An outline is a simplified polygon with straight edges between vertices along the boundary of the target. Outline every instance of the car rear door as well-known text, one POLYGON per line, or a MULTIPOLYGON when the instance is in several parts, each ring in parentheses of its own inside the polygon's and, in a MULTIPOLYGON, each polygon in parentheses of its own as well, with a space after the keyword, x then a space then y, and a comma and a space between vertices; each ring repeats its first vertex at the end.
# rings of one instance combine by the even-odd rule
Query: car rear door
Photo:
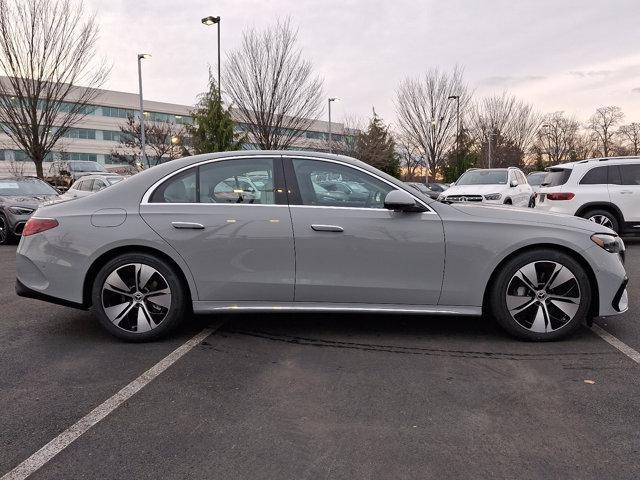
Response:
POLYGON ((213 160, 178 172, 146 194, 140 207, 140 212, 145 221, 181 255, 189 267, 197 285, 199 301, 227 301, 292 302, 294 294, 294 253, 292 228, 284 184, 281 158, 252 156, 243 158, 213 160), (257 192, 245 179, 252 177, 265 187, 257 192))
POLYGON ((443 276, 445 247, 442 221, 434 211, 412 213, 391 211, 384 208, 384 198, 389 191, 400 188, 355 166, 332 160, 298 157, 284 157, 285 168, 295 240, 296 264, 295 302, 418 305, 436 305, 440 295, 443 276), (368 195, 342 199, 317 195, 314 184, 327 178, 344 182, 354 182, 365 188, 368 195))
POLYGON ((627 226, 640 231, 640 162, 631 163, 631 160, 628 164, 614 165, 609 166, 611 180, 609 186, 609 193, 611 202, 618 206, 624 217, 625 222, 632 224, 627 226))

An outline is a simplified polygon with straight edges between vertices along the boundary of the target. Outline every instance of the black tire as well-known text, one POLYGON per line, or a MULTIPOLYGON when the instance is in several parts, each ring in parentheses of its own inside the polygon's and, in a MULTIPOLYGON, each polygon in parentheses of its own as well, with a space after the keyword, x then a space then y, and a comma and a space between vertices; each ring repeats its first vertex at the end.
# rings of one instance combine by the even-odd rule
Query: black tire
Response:
POLYGON ((14 242, 14 235, 11 233, 8 222, 4 214, 0 212, 0 245, 8 245, 14 242))
POLYGON ((531 208, 535 208, 536 203, 535 198, 536 197, 531 197, 529 203, 528 207, 531 208))
POLYGON ((92 310, 103 327, 118 338, 134 342, 144 342, 158 339, 165 336, 178 326, 187 311, 188 296, 187 291, 174 267, 162 259, 146 253, 132 253, 120 255, 106 263, 96 275, 92 289, 92 310), (132 285, 128 294, 119 294, 110 289, 103 291, 107 278, 118 270, 118 276, 126 286, 132 285), (120 319, 111 320, 105 310, 105 305, 111 304, 117 306, 120 299, 128 305, 128 312, 120 319), (140 278, 136 265, 142 265, 145 270, 149 267, 156 271, 146 279, 146 284, 138 288, 136 278, 140 278), (144 310, 141 314, 149 330, 141 332, 137 331, 139 322, 135 325, 139 310, 144 310), (166 291, 166 286, 169 290, 169 305, 165 307, 153 302, 162 296, 166 302, 166 294, 159 294, 160 291, 166 291), (133 297, 138 290, 143 293, 146 289, 148 297, 137 299, 133 297), (150 285, 157 289, 155 293, 146 287, 150 285))
POLYGON ((611 226, 608 225, 597 220, 596 223, 601 224, 607 226, 613 230, 617 233, 619 232, 619 222, 617 216, 609 210, 599 209, 592 209, 584 212, 580 215, 582 218, 589 219, 594 218, 599 220, 601 218, 606 218, 610 222, 611 226))
MULTIPOLYGON (((506 264, 501 267, 490 289, 490 309, 496 321, 510 334, 516 338, 533 341, 550 341, 562 339, 572 334, 587 318, 590 312, 591 292, 591 287, 587 273, 582 265, 569 255, 557 250, 547 249, 539 249, 522 253, 509 260, 506 264), (572 273, 573 279, 561 284, 558 288, 564 288, 573 292, 565 295, 571 296, 575 295, 577 283, 578 300, 571 305, 579 305, 571 318, 564 311, 557 308, 557 300, 551 307, 545 297, 544 313, 541 313, 544 324, 549 327, 549 331, 541 332, 532 331, 539 310, 541 302, 531 288, 531 294, 532 302, 531 307, 523 309, 514 315, 511 314, 507 305, 507 295, 518 282, 514 277, 519 271, 533 263, 535 272, 540 274, 535 281, 547 281, 550 276, 552 261, 569 270, 556 277, 559 282, 572 273), (559 317, 565 314, 567 319, 551 318, 550 312, 559 317), (532 325, 526 324, 531 319, 532 325)), ((563 308, 567 308, 567 304, 562 302, 563 308)), ((523 300, 529 296, 523 294, 523 300)), ((553 295, 560 295, 557 291, 553 295)), ((509 298, 518 298, 514 296, 509 298)))
POLYGON ((509 198, 504 201, 504 205, 512 205, 512 200, 509 198))

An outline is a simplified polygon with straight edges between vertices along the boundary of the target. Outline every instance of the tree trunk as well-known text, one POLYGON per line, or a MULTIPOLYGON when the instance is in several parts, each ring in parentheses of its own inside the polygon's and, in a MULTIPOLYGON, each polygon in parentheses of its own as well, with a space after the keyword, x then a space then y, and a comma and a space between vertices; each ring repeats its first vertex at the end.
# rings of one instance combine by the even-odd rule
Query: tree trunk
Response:
POLYGON ((44 179, 43 170, 43 159, 41 158, 35 158, 34 156, 33 161, 34 162, 36 169, 36 176, 41 179, 44 179))

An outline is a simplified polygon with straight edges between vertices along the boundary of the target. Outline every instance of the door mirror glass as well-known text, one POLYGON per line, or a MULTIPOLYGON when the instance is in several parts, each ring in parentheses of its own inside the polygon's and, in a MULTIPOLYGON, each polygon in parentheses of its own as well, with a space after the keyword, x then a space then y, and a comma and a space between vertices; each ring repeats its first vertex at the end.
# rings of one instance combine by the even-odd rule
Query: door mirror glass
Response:
POLYGON ((518 181, 516 179, 512 179, 510 183, 510 186, 513 187, 517 187, 518 185, 518 181))
POLYGON ((384 208, 396 211, 422 211, 423 209, 418 206, 413 196, 404 191, 398 190, 391 190, 386 196, 384 202, 384 208))

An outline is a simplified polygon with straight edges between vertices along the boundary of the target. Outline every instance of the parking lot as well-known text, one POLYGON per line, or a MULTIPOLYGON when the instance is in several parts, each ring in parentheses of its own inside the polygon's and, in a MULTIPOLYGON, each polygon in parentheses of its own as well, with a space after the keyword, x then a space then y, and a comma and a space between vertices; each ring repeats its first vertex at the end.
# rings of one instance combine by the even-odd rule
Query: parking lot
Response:
MULTIPOLYGON (((567 341, 538 344, 513 341, 488 320, 413 316, 317 314, 240 315, 192 319, 171 338, 157 343, 131 344, 118 341, 99 327, 90 314, 15 296, 14 246, 0 247, 0 475, 6 473, 207 326, 214 332, 33 474, 31 478, 582 478, 637 478, 640 473, 640 366, 585 327, 567 341)), ((629 240, 627 256, 631 309, 623 316, 597 324, 633 349, 640 350, 640 242, 629 240)))

